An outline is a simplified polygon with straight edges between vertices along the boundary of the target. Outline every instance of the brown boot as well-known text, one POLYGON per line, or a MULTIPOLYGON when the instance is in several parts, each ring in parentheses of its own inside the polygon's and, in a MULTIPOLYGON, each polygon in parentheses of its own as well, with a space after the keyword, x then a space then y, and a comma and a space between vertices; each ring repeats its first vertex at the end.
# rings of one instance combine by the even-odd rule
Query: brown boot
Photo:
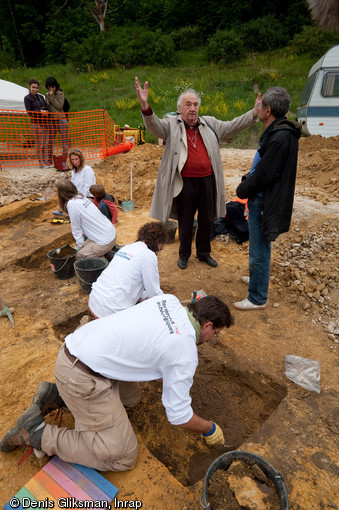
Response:
POLYGON ((57 388, 56 384, 45 381, 42 381, 38 386, 36 390, 35 394, 32 399, 31 404, 36 404, 39 408, 43 416, 47 414, 56 409, 67 410, 67 407, 60 395, 57 388))
POLYGON ((5 452, 9 452, 20 446, 31 446, 39 450, 41 449, 41 442, 42 434, 46 424, 39 408, 36 404, 33 404, 23 413, 17 421, 16 426, 9 430, 0 442, 0 451, 5 452))

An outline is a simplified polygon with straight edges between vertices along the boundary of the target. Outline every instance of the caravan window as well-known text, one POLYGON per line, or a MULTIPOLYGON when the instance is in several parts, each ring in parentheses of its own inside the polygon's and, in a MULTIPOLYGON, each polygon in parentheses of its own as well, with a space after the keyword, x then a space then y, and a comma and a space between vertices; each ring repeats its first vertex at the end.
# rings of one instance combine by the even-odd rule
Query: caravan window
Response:
POLYGON ((339 72, 327 72, 324 76, 321 93, 325 97, 338 97, 339 95, 339 72))
POLYGON ((300 106, 306 106, 308 103, 317 76, 317 72, 315 72, 309 77, 308 78, 304 87, 301 97, 300 102, 300 106))

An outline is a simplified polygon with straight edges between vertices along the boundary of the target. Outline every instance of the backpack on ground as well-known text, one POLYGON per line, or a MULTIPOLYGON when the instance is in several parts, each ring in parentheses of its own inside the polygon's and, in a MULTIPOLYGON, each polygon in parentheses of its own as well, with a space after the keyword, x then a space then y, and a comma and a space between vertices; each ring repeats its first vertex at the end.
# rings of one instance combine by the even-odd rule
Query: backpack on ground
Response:
POLYGON ((217 235, 227 234, 227 233, 234 237, 238 245, 249 240, 249 233, 248 222, 246 218, 247 201, 239 201, 239 198, 226 203, 226 215, 215 221, 212 231, 212 240, 217 235))

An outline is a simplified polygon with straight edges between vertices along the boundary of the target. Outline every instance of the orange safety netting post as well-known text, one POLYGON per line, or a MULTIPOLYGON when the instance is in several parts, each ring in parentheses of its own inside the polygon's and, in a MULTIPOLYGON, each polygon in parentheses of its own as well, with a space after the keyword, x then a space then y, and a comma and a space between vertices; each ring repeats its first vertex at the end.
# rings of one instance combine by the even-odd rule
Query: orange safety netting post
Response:
POLYGON ((139 130, 131 128, 121 128, 117 126, 106 111, 102 109, 81 112, 55 113, 46 112, 42 113, 0 109, 0 163, 1 167, 43 166, 59 159, 65 161, 67 153, 70 148, 78 148, 83 152, 87 160, 96 159, 103 159, 112 154, 128 150, 138 143, 139 130))

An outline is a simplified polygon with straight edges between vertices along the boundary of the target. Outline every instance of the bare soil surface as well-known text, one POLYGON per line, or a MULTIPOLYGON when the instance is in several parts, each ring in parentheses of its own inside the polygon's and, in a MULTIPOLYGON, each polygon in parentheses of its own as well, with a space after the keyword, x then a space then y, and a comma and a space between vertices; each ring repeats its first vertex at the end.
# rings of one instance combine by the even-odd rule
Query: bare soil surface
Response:
MULTIPOLYGON (((199 509, 204 476, 210 464, 221 454, 234 449, 247 450, 264 457, 284 478, 292 510, 339 509, 338 392, 339 388, 338 353, 339 334, 338 313, 338 230, 339 200, 338 185, 339 137, 326 139, 316 136, 301 140, 294 211, 290 231, 273 243, 272 266, 268 306, 264 310, 249 312, 234 311, 235 325, 221 334, 217 342, 199 346, 199 365, 192 390, 193 407, 197 413, 218 423, 225 433, 226 447, 208 448, 201 437, 182 431, 168 424, 161 401, 161 385, 156 382, 144 383, 142 403, 129 413, 139 440, 140 452, 136 467, 128 472, 103 474, 119 488, 119 500, 142 501, 144 509, 199 509), (291 354, 320 361, 321 394, 308 390, 290 381, 285 375, 285 356, 291 354)), ((0 317, 1 404, 0 431, 1 438, 28 406, 38 384, 43 379, 53 381, 56 355, 65 336, 87 318, 88 295, 82 292, 76 276, 66 280, 59 280, 51 269, 48 254, 54 249, 73 242, 70 225, 49 223, 56 205, 55 183, 66 175, 52 169, 24 168, 4 168, 0 173, 1 200, 0 215, 0 244, 1 298, 14 309, 14 329, 7 317, 0 317)), ((220 264, 215 269, 208 267, 192 255, 186 271, 178 269, 178 233, 174 242, 166 245, 158 258, 162 289, 184 300, 189 299, 193 290, 204 289, 206 293, 217 295, 230 305, 248 294, 240 276, 248 274, 248 242, 239 246, 231 236, 219 237, 212 242, 212 254, 220 264)), ((136 207, 133 211, 119 212, 117 228, 119 245, 134 242, 139 227, 149 219, 149 209, 163 148, 145 144, 127 153, 110 157, 93 165, 96 177, 118 201, 133 200, 136 207)), ((18 466, 25 449, 18 449, 12 452, 0 454, 0 502, 3 506, 49 459, 31 456, 18 466)), ((252 150, 222 149, 227 199, 233 198, 242 174, 248 172, 254 155, 252 150)), ((247 498, 252 488, 250 475, 232 473, 231 492, 239 508, 276 508, 276 498, 269 489, 264 499, 247 498)), ((60 426, 72 426, 72 416, 65 412, 60 426)), ((53 413, 47 419, 52 423, 60 423, 60 417, 53 413)))

